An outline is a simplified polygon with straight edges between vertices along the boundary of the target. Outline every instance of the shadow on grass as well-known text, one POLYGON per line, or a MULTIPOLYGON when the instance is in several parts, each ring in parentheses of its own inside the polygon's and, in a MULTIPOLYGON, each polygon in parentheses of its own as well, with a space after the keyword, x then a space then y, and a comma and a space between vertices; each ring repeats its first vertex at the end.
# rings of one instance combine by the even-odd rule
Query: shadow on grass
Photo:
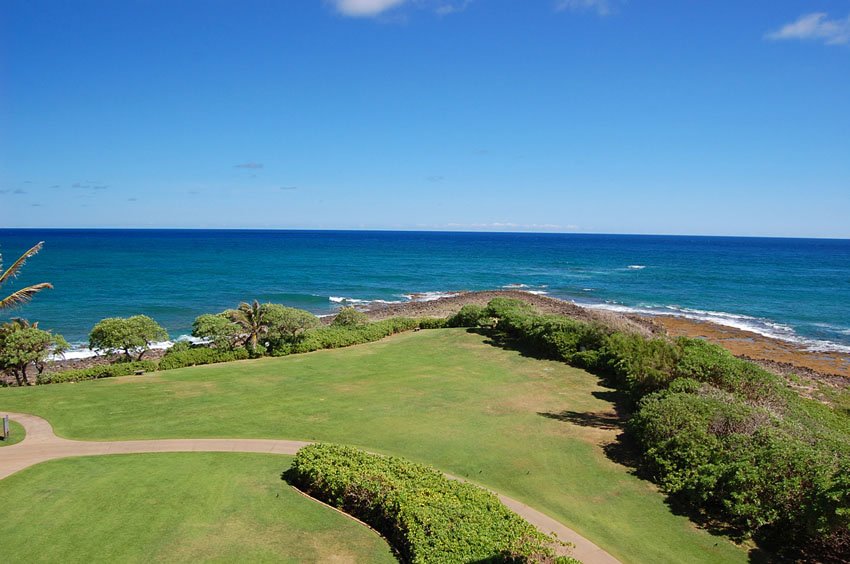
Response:
MULTIPOLYGON (((632 405, 624 393, 616 389, 608 377, 588 371, 599 378, 599 383, 606 390, 591 392, 594 397, 609 402, 613 405, 615 413, 583 412, 567 410, 559 412, 538 412, 539 416, 570 424, 607 430, 621 430, 614 440, 602 446, 603 451, 608 459, 627 468, 628 472, 642 479, 653 482, 653 478, 641 463, 641 453, 639 447, 627 431, 627 424, 632 412, 632 405)), ((737 543, 745 540, 738 530, 725 523, 716 520, 695 508, 683 498, 675 495, 665 495, 665 503, 675 515, 687 517, 694 524, 713 535, 727 538, 737 543)), ((518 352, 525 357, 541 360, 556 360, 525 344, 510 338, 492 329, 475 328, 468 331, 486 336, 485 343, 492 346, 518 352)), ((748 560, 755 564, 760 564, 775 561, 768 548, 755 546, 748 549, 748 560)))

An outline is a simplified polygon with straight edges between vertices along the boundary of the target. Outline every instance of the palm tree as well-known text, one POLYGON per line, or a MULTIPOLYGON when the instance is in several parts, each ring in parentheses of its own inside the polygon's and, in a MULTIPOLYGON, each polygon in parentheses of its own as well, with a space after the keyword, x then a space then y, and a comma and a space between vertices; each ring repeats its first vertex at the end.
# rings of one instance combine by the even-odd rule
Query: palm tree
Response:
MULTIPOLYGON (((44 289, 53 288, 50 283, 40 283, 20 289, 0 301, 0 310, 23 304, 31 300, 34 295, 44 289)), ((27 259, 37 254, 42 248, 44 243, 40 242, 24 254, 4 272, 0 276, 0 286, 7 282, 12 278, 16 277, 20 270, 24 265, 27 259)), ((2 270, 2 256, 0 253, 0 270, 2 270)))
POLYGON ((243 301, 236 310, 228 310, 226 313, 229 319, 240 326, 247 334, 246 343, 250 343, 251 350, 256 350, 258 345, 259 335, 268 331, 268 325, 266 321, 266 311, 256 299, 251 305, 243 301))

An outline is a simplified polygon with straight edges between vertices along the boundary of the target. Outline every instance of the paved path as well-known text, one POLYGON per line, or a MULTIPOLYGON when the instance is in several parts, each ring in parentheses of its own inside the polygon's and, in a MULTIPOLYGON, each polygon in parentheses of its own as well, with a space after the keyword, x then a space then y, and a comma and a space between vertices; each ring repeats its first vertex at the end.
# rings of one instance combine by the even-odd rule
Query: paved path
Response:
MULTIPOLYGON (((113 441, 80 441, 64 439, 56 436, 50 424, 40 417, 26 414, 8 413, 9 417, 21 424, 26 430, 26 436, 23 441, 14 445, 0 448, 0 479, 33 465, 49 460, 70 457, 115 454, 174 452, 242 452, 293 455, 301 448, 312 443, 301 441, 258 439, 180 439, 113 441)), ((587 564, 614 564, 620 562, 579 534, 540 512, 516 500, 497 493, 502 503, 547 534, 555 534, 559 539, 574 544, 571 555, 587 564)))

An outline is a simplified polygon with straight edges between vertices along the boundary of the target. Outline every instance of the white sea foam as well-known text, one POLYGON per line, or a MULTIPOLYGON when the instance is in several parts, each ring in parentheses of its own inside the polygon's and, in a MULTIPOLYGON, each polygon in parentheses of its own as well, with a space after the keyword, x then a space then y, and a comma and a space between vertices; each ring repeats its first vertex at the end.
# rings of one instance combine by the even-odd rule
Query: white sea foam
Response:
POLYGON ((543 290, 549 286, 545 285, 531 286, 526 284, 518 283, 513 283, 502 286, 503 289, 512 290, 518 290, 537 295, 547 295, 548 291, 543 290))
POLYGON ((594 309, 600 309, 623 313, 635 313, 645 315, 667 315, 708 322, 738 329, 803 346, 807 350, 817 352, 839 352, 850 353, 850 346, 824 340, 808 338, 798 335, 792 327, 784 324, 743 314, 686 308, 675 306, 639 306, 635 307, 614 303, 579 303, 578 305, 594 309))
POLYGON ((626 268, 633 270, 640 270, 646 268, 646 266, 644 265, 628 265, 628 267, 626 268))
MULTIPOLYGON (((52 356, 48 360, 73 360, 89 358, 99 356, 99 353, 89 348, 87 343, 79 342, 75 343, 71 343, 71 348, 62 355, 52 356)), ((188 342, 192 344, 206 344, 208 340, 184 334, 175 339, 151 343, 150 350, 165 350, 171 347, 178 342, 188 342)))
POLYGON ((460 294, 456 292, 452 292, 430 291, 431 292, 426 292, 407 294, 402 295, 410 301, 425 302, 438 300, 440 299, 454 297, 460 294))

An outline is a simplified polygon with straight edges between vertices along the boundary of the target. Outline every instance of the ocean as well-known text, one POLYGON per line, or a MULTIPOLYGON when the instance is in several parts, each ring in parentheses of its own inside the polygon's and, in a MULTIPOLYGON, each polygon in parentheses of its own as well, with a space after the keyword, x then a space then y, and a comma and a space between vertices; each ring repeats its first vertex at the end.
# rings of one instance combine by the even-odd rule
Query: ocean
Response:
POLYGON ((282 303, 324 315, 346 305, 430 299, 464 290, 515 288, 540 293, 594 307, 619 311, 674 315, 707 320, 794 342, 814 350, 850 351, 850 240, 566 234, 345 231, 0 229, 0 247, 6 267, 37 241, 46 241, 43 251, 27 263, 19 278, 1 289, 6 293, 25 285, 46 281, 55 285, 22 308, 2 313, 2 317, 23 316, 65 336, 76 348, 83 348, 92 325, 104 317, 147 314, 166 327, 174 340, 190 333, 192 320, 199 314, 223 310, 252 299, 282 303))

